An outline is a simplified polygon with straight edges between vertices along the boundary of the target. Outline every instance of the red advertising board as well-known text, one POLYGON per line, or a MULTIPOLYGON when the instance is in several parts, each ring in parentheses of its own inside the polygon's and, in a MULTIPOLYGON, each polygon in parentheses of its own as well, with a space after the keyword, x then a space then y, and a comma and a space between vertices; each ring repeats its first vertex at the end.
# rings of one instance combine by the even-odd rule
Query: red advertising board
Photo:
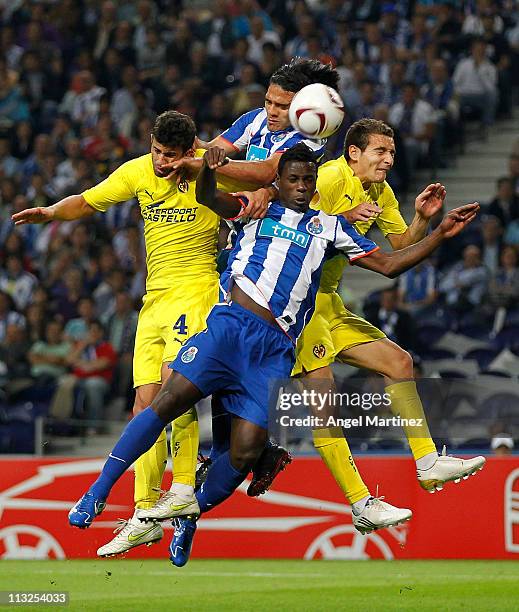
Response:
MULTIPOLYGON (((416 481, 414 462, 408 457, 363 457, 357 462, 372 492, 379 491, 390 503, 413 509, 413 519, 405 525, 362 536, 352 527, 350 511, 332 477, 318 458, 298 458, 276 481, 273 490, 259 498, 251 499, 245 493, 247 482, 226 502, 200 520, 192 557, 267 558, 387 559, 434 558, 519 558, 519 457, 489 458, 483 471, 461 483, 447 485, 444 490, 433 495, 421 490, 416 481)), ((118 518, 127 518, 132 514, 133 474, 129 471, 115 487, 107 508, 87 531, 68 527, 67 512, 94 479, 103 463, 102 459, 64 459, 0 458, 0 558, 93 558, 98 547, 110 539, 118 518)), ((170 525, 166 523, 166 536, 159 545, 132 550, 127 557, 165 557, 172 532, 170 525)))

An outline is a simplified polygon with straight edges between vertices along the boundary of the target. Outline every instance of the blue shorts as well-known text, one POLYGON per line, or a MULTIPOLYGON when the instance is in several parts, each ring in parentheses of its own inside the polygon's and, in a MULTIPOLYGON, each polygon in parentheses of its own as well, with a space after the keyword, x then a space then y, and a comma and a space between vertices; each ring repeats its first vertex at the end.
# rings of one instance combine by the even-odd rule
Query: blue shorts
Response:
POLYGON ((207 318, 207 329, 191 337, 180 351, 170 367, 193 383, 202 393, 204 397, 218 392, 223 408, 231 413, 267 429, 268 421, 269 390, 272 379, 289 378, 295 360, 293 344, 285 333, 276 325, 272 324, 236 303, 215 305, 207 318))

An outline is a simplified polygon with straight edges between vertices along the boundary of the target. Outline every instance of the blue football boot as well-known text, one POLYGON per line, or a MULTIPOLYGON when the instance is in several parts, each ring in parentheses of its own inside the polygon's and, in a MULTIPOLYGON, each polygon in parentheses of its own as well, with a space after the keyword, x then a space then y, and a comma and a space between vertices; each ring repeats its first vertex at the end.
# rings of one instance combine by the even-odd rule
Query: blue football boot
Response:
POLYGON ((176 517, 173 522, 174 530, 174 534, 169 547, 170 555, 170 559, 173 565, 180 567, 184 566, 189 559, 190 554, 194 537, 197 527, 197 522, 198 516, 194 515, 176 517))
POLYGON ((83 529, 88 528, 91 524, 95 517, 99 515, 104 510, 106 503, 104 499, 98 499, 90 490, 81 497, 81 498, 70 511, 68 515, 69 523, 71 525, 83 529))

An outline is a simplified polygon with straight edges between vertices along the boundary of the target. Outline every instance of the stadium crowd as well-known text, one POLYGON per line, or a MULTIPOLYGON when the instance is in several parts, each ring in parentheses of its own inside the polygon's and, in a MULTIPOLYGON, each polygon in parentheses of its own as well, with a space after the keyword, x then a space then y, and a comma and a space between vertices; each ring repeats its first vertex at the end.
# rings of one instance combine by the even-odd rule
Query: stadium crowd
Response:
MULTIPOLYGON (((131 361, 134 336, 146 272, 141 213, 135 200, 84 221, 13 227, 10 215, 31 206, 44 206, 96 184, 127 159, 149 152, 151 127, 156 114, 171 108, 194 117, 200 138, 209 141, 245 111, 262 106, 268 80, 274 70, 295 55, 331 62, 340 72, 340 93, 346 105, 347 121, 328 144, 328 157, 340 155, 345 131, 352 122, 366 115, 387 121, 396 131, 397 158, 389 180, 398 196, 404 196, 416 167, 441 168, 462 148, 466 120, 480 121, 483 138, 497 119, 510 117, 519 80, 519 5, 512 1, 409 1, 391 2, 319 0, 129 0, 41 1, 15 0, 0 7, 0 402, 5 420, 10 405, 32 400, 55 418, 86 417, 93 432, 106 416, 107 400, 116 400, 121 408, 132 403, 131 361)), ((490 350, 519 349, 519 141, 510 154, 508 173, 497 180, 495 198, 487 204, 481 222, 438 253, 438 257, 403 276, 395 288, 368 298, 364 314, 391 338, 426 359, 432 353, 428 327, 459 332, 488 340, 490 350), (414 333, 419 317, 422 334, 414 333)), ((0 442, 0 450, 13 450, 11 441, 0 442)))

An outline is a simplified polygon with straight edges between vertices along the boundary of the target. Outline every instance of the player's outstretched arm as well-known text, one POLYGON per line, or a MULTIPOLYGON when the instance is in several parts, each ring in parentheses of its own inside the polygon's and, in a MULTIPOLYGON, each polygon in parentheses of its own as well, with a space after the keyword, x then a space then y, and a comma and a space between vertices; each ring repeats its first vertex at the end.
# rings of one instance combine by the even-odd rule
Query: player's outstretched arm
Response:
POLYGON ((365 268, 378 272, 390 278, 394 278, 417 264, 428 257, 445 239, 449 239, 460 233, 476 216, 479 210, 479 203, 471 203, 452 210, 446 214, 441 223, 432 233, 417 243, 403 249, 388 253, 376 251, 362 258, 357 259, 353 263, 365 268))
POLYGON ((216 169, 227 163, 226 153, 224 149, 217 147, 211 147, 206 152, 203 157, 202 167, 196 182, 196 198, 198 202, 206 206, 222 217, 229 219, 236 218, 241 212, 243 207, 238 198, 217 189, 216 173, 216 169))
POLYGON ((440 183, 435 183, 427 186, 415 199, 415 215, 411 223, 403 234, 388 234, 387 237, 393 249, 402 249, 416 243, 426 236, 431 218, 442 209, 446 195, 446 188, 440 183))
POLYGON ((55 220, 64 221, 79 219, 94 214, 96 210, 88 204, 82 195, 73 195, 65 198, 53 205, 46 207, 39 207, 26 209, 12 215, 11 219, 14 221, 15 225, 34 224, 42 223, 55 220))

